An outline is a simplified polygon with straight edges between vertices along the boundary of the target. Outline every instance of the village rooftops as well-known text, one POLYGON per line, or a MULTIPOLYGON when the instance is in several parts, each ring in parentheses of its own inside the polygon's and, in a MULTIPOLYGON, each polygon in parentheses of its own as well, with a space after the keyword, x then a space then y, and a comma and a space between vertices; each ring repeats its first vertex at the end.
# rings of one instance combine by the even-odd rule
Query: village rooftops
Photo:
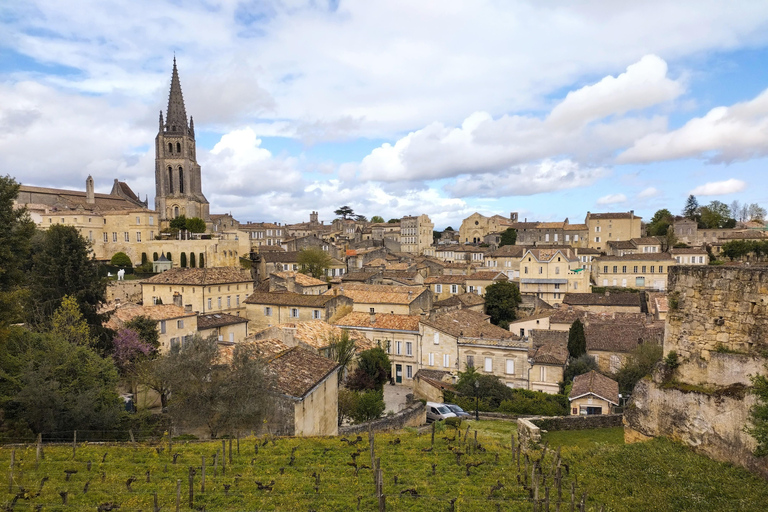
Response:
POLYGON ((237 283, 249 283, 253 281, 250 272, 246 270, 232 267, 213 267, 209 268, 173 268, 143 281, 142 284, 159 284, 203 286, 237 283))
POLYGON ((559 343, 547 343, 536 348, 531 359, 532 363, 536 364, 553 365, 565 365, 568 360, 569 354, 566 345, 559 343))
POLYGON ((464 284, 469 277, 465 275, 453 275, 445 274, 443 275, 435 276, 424 279, 424 284, 428 285, 431 284, 464 284))
POLYGON ((461 293, 463 294, 453 295, 445 299, 438 301, 433 304, 433 308, 442 308, 456 306, 467 307, 478 306, 486 303, 483 297, 474 293, 461 293))
POLYGON ((265 263, 295 263, 298 261, 299 251, 267 251, 260 254, 262 258, 265 263))
POLYGON ((269 358, 288 350, 290 347, 277 338, 270 338, 255 340, 251 337, 248 337, 244 342, 256 348, 257 351, 262 358, 269 358))
POLYGON ((293 347, 274 356, 267 361, 267 368, 274 377, 278 391, 296 400, 301 400, 316 386, 325 380, 340 368, 336 362, 301 347, 293 347))
POLYGON ((619 390, 618 383, 614 380, 599 373, 594 370, 590 372, 574 377, 572 389, 569 395, 569 400, 574 400, 587 395, 592 394, 613 404, 618 406, 619 398, 619 390))
POLYGON ((389 314, 379 313, 374 314, 358 312, 352 312, 337 320, 334 324, 342 328, 398 331, 419 333, 419 329, 420 315, 414 315, 389 314))
POLYGON ((247 318, 223 313, 216 313, 212 314, 198 315, 198 330, 203 330, 226 326, 230 325, 234 325, 248 322, 247 318))
POLYGON ((610 323, 614 322, 623 323, 645 324, 647 316, 643 313, 617 312, 589 312, 582 310, 575 310, 567 306, 552 310, 555 312, 550 315, 550 324, 571 324, 577 319, 585 323, 610 323))
POLYGON ((630 352, 640 344, 649 343, 662 345, 664 330, 663 324, 646 326, 639 324, 599 323, 585 325, 584 330, 585 334, 587 350, 592 351, 620 352, 625 353, 630 352))
POLYGON ((291 279, 295 280, 296 284, 306 287, 309 286, 322 286, 328 284, 324 281, 320 280, 308 275, 298 272, 280 271, 282 272, 274 272, 271 274, 284 279, 291 279))
POLYGON ((156 321, 170 320, 196 316, 196 313, 192 311, 187 311, 182 307, 172 304, 144 305, 144 306, 131 303, 126 303, 115 308, 109 320, 105 325, 109 328, 114 329, 118 329, 125 323, 129 322, 139 316, 144 316, 156 321))
POLYGON ((420 320, 424 324, 458 338, 483 340, 483 344, 494 344, 493 341, 519 342, 520 338, 509 331, 488 322, 488 316, 471 310, 460 309, 455 311, 433 314, 428 318, 420 320))
POLYGON ((323 307, 329 302, 338 297, 337 295, 308 295, 291 292, 281 291, 279 292, 256 292, 250 295, 244 302, 248 304, 260 304, 290 306, 323 307))
POLYGON ((563 304, 574 306, 608 306, 631 307, 641 307, 640 293, 609 293, 605 294, 597 293, 565 293, 563 300, 563 304))
POLYGON ((551 344, 566 346, 568 339, 569 331, 541 329, 531 329, 529 335, 531 343, 534 347, 551 344))
POLYGON ((588 212, 587 217, 591 219, 604 220, 627 219, 643 219, 632 212, 626 212, 592 213, 588 212))
POLYGON ((428 292, 428 289, 422 286, 373 285, 360 284, 354 283, 345 283, 325 292, 323 296, 343 295, 348 297, 358 304, 393 304, 408 305, 417 300, 423 292, 428 292))

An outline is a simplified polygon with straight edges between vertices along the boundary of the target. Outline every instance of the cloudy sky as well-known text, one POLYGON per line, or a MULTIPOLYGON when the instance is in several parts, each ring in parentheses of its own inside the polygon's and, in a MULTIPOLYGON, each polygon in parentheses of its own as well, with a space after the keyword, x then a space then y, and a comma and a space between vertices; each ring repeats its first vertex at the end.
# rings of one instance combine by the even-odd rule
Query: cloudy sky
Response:
POLYGON ((583 221, 586 211, 628 211, 649 218, 660 207, 679 213, 688 194, 694 193, 702 205, 712 200, 768 203, 768 1, 525 2, 489 0, 370 0, 202 1, 27 0, 0 4, 0 170, 29 185, 83 189, 86 177, 93 174, 98 192, 108 192, 117 177, 154 203, 154 141, 159 111, 166 109, 172 62, 175 52, 188 115, 194 116, 204 191, 214 213, 230 212, 241 221, 302 222, 315 209, 328 221, 341 204, 369 217, 428 213, 439 229, 458 224, 471 213, 502 214, 517 211, 522 219, 583 221))

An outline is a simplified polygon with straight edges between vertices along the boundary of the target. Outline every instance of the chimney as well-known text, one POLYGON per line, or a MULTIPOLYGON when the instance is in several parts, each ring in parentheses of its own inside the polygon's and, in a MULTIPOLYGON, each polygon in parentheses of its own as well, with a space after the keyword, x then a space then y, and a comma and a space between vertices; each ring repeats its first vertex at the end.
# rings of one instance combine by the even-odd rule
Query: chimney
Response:
POLYGON ((374 324, 376 320, 374 308, 370 308, 370 323, 373 324, 374 324))
POLYGON ((192 305, 190 304, 186 304, 184 307, 186 313, 191 313, 192 311, 192 305))
POLYGON ((86 180, 86 204, 95 204, 94 181, 91 175, 89 175, 86 180))

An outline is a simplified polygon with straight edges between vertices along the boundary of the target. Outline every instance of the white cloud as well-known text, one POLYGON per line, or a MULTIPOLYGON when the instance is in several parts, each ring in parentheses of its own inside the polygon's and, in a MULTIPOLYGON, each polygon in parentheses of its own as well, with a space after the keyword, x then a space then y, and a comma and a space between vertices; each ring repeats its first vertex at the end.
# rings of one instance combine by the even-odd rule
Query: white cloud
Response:
POLYGON ((736 179, 728 179, 728 180, 716 182, 711 182, 698 186, 689 192, 690 194, 698 196, 710 196, 725 195, 740 192, 746 188, 746 184, 744 181, 736 179))
POLYGON ((623 194, 619 193, 620 194, 612 194, 601 197, 595 202, 599 205, 609 205, 623 203, 627 201, 627 197, 623 194))
POLYGON ((654 187, 648 187, 643 190, 639 193, 637 194, 637 198, 641 199, 645 199, 655 197, 659 195, 660 191, 654 187))
POLYGON ((710 110, 705 116, 692 119, 679 129, 668 132, 648 134, 619 156, 617 161, 621 163, 647 162, 685 158, 705 158, 712 162, 730 162, 768 155, 768 90, 765 90, 753 100, 728 107, 721 106, 710 110))

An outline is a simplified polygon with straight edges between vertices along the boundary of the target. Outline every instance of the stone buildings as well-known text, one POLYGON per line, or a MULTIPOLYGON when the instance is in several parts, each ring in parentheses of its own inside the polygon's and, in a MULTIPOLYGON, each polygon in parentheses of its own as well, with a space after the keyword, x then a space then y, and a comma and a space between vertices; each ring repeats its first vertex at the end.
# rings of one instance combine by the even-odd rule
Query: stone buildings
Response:
POLYGON ((416 216, 406 216, 401 218, 400 223, 400 239, 401 251, 407 253, 420 255, 428 247, 432 245, 434 225, 426 214, 416 216))

